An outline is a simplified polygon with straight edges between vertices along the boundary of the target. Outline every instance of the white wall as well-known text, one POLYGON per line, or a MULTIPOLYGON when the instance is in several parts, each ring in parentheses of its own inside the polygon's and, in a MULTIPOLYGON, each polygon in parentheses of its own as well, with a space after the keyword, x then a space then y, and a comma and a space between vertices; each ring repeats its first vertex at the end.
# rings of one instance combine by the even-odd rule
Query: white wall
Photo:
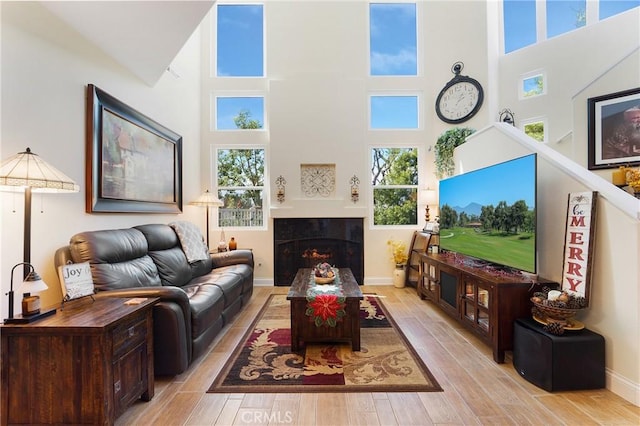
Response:
MULTIPOLYGON (((51 288, 42 294, 44 307, 61 301, 61 293, 53 263, 53 254, 58 247, 65 245, 73 234, 86 230, 122 227, 154 222, 166 223, 178 219, 190 219, 204 227, 204 210, 185 204, 201 193, 199 161, 200 39, 197 30, 174 61, 174 67, 182 75, 178 79, 166 72, 155 87, 150 87, 87 42, 36 2, 1 2, 2 58, 2 129, 0 143, 0 158, 5 159, 30 147, 32 151, 76 181, 81 187, 79 194, 33 195, 32 240, 32 264, 51 288), (85 89, 90 82, 132 107, 179 134, 183 137, 183 195, 185 203, 183 215, 85 214, 85 89)), ((2 319, 7 315, 6 293, 9 289, 9 274, 12 266, 22 261, 23 223, 23 195, 2 192, 0 280, 2 284, 0 311, 2 319)), ((17 294, 15 311, 20 312, 21 295, 17 294)), ((21 282, 20 268, 16 272, 16 285, 21 282)))
MULTIPOLYGON (((429 149, 448 125, 438 120, 434 112, 435 98, 446 82, 453 78, 451 66, 459 60, 466 64, 462 74, 473 76, 484 85, 487 104, 493 96, 488 76, 488 58, 486 38, 486 3, 474 1, 440 2, 421 2, 417 3, 419 74, 415 77, 369 77, 369 2, 352 0, 348 1, 265 1, 266 78, 210 78, 215 33, 211 33, 215 20, 215 10, 211 14, 211 22, 202 25, 203 55, 202 168, 210 168, 207 162, 215 145, 266 143, 267 147, 269 174, 268 181, 272 184, 269 209, 271 217, 336 216, 365 218, 365 282, 390 284, 394 265, 386 243, 389 238, 410 240, 413 230, 423 228, 424 203, 419 199, 418 226, 402 229, 371 229, 369 148, 374 144, 419 145, 421 183, 434 188, 437 184, 433 170, 433 154, 429 149), (243 92, 264 94, 267 114, 265 132, 211 132, 210 117, 215 115, 210 99, 217 94, 242 96, 243 92), (369 94, 394 94, 398 91, 420 95, 420 130, 371 132, 368 128, 369 94), (327 199, 310 200, 300 193, 300 164, 330 163, 336 165, 336 193, 327 199), (280 205, 276 200, 274 181, 280 174, 287 180, 286 201, 280 205), (361 194, 357 205, 349 200, 349 180, 354 174, 359 178, 361 194), (452 8, 456 9, 456 29, 452 29, 449 18, 452 8)), ((227 237, 233 232, 243 246, 253 247, 258 265, 256 279, 271 283, 273 279, 273 249, 271 221, 265 231, 225 231, 227 237)), ((494 113, 486 106, 466 125, 478 129, 490 120, 494 113)))

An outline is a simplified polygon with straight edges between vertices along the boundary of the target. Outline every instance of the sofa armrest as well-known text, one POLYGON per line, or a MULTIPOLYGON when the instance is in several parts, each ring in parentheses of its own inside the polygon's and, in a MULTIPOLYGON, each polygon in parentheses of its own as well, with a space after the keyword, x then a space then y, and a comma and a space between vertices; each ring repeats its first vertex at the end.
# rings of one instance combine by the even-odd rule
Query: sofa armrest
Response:
POLYGON ((189 300, 185 291, 179 287, 169 286, 151 286, 147 287, 134 287, 123 289, 100 291, 96 292, 94 297, 147 297, 151 298, 155 297, 167 301, 172 301, 189 309, 189 300))
POLYGON ((224 252, 216 253, 212 253, 211 256, 213 267, 214 269, 219 267, 232 265, 239 264, 246 264, 254 268, 254 263, 253 252, 250 250, 241 250, 235 250, 224 252))

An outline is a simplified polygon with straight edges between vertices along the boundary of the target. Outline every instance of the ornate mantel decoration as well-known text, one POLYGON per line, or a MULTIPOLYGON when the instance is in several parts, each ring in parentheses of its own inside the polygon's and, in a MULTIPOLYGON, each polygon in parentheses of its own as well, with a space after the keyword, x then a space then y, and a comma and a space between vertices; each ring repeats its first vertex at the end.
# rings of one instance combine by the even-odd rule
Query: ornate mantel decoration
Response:
POLYGON ((302 192, 308 197, 317 197, 315 196, 327 197, 331 196, 335 190, 335 164, 301 164, 301 182, 302 192))

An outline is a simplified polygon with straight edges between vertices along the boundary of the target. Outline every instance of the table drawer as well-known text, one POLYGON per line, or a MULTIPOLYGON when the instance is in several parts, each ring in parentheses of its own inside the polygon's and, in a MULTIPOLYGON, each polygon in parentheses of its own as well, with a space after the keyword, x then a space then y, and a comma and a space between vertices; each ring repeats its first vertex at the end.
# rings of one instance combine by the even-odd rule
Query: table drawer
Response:
POLYGON ((147 338, 147 330, 146 315, 142 312, 141 314, 134 316, 124 323, 115 328, 113 334, 113 354, 118 355, 124 353, 133 348, 138 344, 147 338))

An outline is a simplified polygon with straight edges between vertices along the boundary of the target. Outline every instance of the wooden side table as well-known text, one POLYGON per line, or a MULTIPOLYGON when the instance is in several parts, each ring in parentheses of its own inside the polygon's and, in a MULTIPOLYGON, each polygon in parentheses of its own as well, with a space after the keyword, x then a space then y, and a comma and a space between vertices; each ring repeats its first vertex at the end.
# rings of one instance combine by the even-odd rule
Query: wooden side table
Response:
POLYGON ((135 300, 123 298, 99 298, 94 301, 88 298, 67 304, 53 316, 29 324, 3 325, 0 329, 0 338, 2 365, 1 407, 0 414, 2 424, 113 424, 116 418, 137 399, 150 400, 154 394, 152 308, 158 298, 139 299, 137 304, 128 304, 135 300))

